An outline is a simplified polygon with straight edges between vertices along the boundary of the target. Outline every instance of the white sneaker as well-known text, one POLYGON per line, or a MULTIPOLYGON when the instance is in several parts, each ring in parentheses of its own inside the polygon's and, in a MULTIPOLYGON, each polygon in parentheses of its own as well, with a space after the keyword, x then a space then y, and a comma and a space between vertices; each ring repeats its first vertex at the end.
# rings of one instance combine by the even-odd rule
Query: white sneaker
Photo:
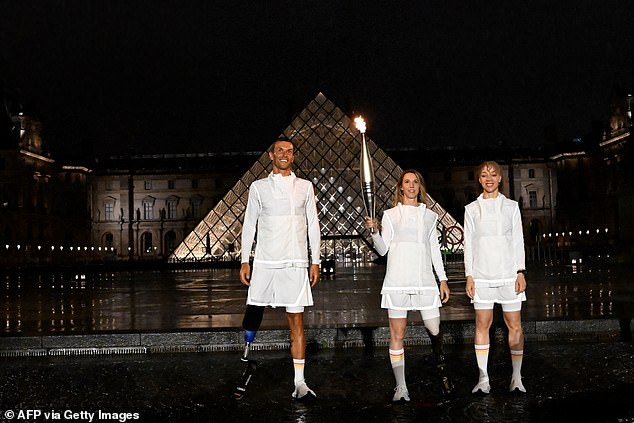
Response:
POLYGON ((293 393, 292 392, 292 397, 295 399, 300 400, 310 398, 315 398, 316 394, 309 388, 304 380, 303 380, 297 384, 293 393))
POLYGON ((526 390, 522 383, 521 378, 521 377, 517 378, 512 378, 509 388, 509 392, 514 392, 518 391, 526 394, 526 390))
POLYGON ((490 392, 490 387, 488 375, 480 378, 478 384, 473 388, 472 393, 478 393, 478 391, 480 391, 484 394, 489 394, 490 392))
POLYGON ((397 402, 403 400, 409 402, 410 400, 409 394, 406 385, 397 385, 395 389, 395 393, 393 397, 393 402, 397 402))

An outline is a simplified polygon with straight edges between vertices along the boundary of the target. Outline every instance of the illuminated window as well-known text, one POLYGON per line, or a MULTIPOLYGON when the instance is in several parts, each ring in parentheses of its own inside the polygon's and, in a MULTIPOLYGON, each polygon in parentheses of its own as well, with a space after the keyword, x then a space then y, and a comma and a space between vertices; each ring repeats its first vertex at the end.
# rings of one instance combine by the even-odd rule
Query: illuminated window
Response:
POLYGON ((143 204, 143 217, 145 220, 149 220, 153 219, 153 203, 148 201, 144 201, 143 204))
POLYGON ((105 213, 105 220, 108 221, 113 221, 114 219, 114 203, 110 202, 106 202, 104 205, 105 213))
POLYGON ((167 204, 167 210, 166 208, 167 214, 167 219, 176 219, 177 217, 177 204, 176 200, 168 200, 166 206, 167 204))

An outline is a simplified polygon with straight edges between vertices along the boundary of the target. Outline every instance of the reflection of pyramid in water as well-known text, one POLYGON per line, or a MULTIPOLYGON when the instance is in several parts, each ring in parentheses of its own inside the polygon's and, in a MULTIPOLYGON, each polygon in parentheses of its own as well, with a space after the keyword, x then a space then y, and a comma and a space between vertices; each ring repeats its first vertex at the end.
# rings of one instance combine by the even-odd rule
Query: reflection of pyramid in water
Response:
MULTIPOLYGON (((364 210, 359 173, 359 161, 361 137, 352 120, 320 92, 282 133, 294 143, 296 148, 294 171, 297 176, 312 181, 315 187, 321 227, 322 245, 322 257, 335 256, 339 259, 361 260, 375 258, 371 246, 370 234, 362 226, 364 210)), ((253 181, 267 176, 271 170, 269 154, 265 152, 175 250, 170 261, 195 261, 239 259, 241 230, 248 196, 248 188, 253 181)), ((367 145, 374 164, 377 218, 381 219, 382 211, 392 206, 393 189, 402 169, 366 135, 367 145)), ((437 203, 430 196, 429 205, 440 216, 438 229, 441 235, 441 248, 445 251, 462 250, 462 227, 437 203)))

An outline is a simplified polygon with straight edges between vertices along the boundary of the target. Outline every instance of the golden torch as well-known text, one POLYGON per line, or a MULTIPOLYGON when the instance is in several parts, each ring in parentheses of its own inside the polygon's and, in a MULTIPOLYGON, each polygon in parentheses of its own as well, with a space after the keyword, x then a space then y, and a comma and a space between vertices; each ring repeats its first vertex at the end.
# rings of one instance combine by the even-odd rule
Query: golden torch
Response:
MULTIPOLYGON (((374 172, 371 158, 369 154, 365 137, 366 124, 363 118, 360 116, 354 119, 357 128, 362 135, 361 151, 360 156, 360 172, 361 190, 365 208, 366 215, 372 219, 375 218, 374 172)), ((373 228, 370 232, 374 233, 373 228)))

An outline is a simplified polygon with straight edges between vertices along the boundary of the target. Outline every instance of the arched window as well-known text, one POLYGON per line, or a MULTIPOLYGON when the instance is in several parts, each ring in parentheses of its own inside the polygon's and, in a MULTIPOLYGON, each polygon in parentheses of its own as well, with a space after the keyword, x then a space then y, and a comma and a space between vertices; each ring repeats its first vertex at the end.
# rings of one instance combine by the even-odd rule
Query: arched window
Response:
POLYGON ((153 251, 152 238, 152 233, 150 232, 144 232, 142 236, 142 247, 144 252, 147 253, 152 253, 153 251))

